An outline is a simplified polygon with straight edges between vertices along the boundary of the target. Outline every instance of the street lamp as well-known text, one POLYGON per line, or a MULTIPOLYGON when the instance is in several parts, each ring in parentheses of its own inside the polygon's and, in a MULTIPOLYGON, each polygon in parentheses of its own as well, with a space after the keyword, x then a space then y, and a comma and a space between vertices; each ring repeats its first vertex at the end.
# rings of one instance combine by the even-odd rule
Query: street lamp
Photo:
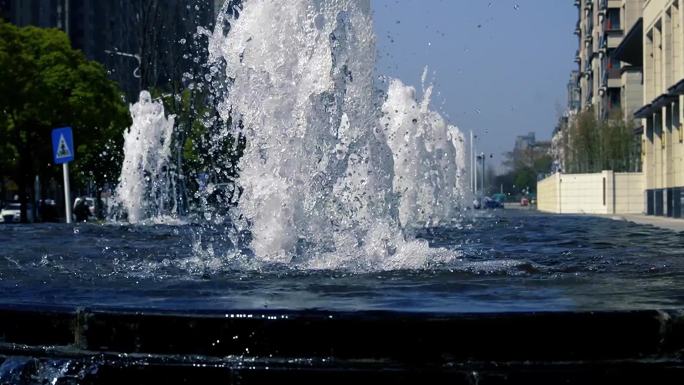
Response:
MULTIPOLYGON (((481 183, 482 193, 484 197, 486 191, 485 186, 485 166, 487 155, 483 152, 478 155, 476 155, 476 159, 479 161, 481 160, 482 164, 481 179, 481 183)), ((493 154, 489 154, 489 158, 493 158, 493 154)))

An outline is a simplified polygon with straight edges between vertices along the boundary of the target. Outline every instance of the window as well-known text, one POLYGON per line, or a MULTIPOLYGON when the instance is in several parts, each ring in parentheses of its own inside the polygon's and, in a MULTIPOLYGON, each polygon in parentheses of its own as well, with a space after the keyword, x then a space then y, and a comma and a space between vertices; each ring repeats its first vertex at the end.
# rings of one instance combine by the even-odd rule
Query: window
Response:
POLYGON ((605 28, 606 31, 621 30, 620 9, 612 8, 608 10, 606 17, 605 28))

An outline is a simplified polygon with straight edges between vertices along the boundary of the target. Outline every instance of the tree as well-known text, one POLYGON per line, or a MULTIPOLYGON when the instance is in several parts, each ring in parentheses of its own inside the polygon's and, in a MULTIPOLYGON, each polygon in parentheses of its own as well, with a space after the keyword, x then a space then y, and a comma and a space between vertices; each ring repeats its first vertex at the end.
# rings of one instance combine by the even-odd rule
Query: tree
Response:
POLYGON ((87 60, 80 51, 72 49, 66 34, 59 30, 30 27, 19 28, 10 24, 0 21, 0 103, 3 107, 6 118, 1 123, 6 131, 7 142, 16 156, 12 165, 14 176, 19 187, 22 211, 21 222, 26 222, 28 194, 33 195, 32 176, 39 175, 45 179, 50 176, 58 178, 59 168, 52 167, 51 128, 67 125, 73 127, 77 145, 76 154, 77 160, 74 166, 76 183, 90 178, 99 186, 116 179, 120 168, 121 134, 130 121, 118 87, 108 79, 105 69, 98 63, 87 60))
MULTIPOLYGON (((225 208, 236 203, 236 199, 239 195, 239 188, 236 182, 238 178, 238 163, 243 154, 246 143, 245 137, 236 134, 231 131, 231 120, 224 122, 218 114, 218 109, 208 107, 206 97, 202 92, 196 90, 192 91, 187 89, 181 92, 180 98, 174 98, 176 103, 168 104, 169 111, 174 111, 178 116, 177 120, 178 126, 176 138, 179 151, 179 169, 185 176, 194 176, 205 175, 211 183, 230 186, 227 191, 222 191, 212 195, 209 199, 213 200, 216 206, 225 208)), ((197 178, 186 178, 186 187, 197 192, 200 188, 197 178)), ((199 203, 195 198, 195 203, 199 203)))
POLYGON ((505 190, 515 192, 516 194, 524 192, 536 192, 536 186, 537 176, 541 174, 546 174, 550 172, 553 163, 553 159, 550 149, 550 143, 546 142, 539 142, 533 145, 515 149, 512 151, 504 154, 504 159, 503 164, 509 169, 508 173, 502 175, 497 178, 497 184, 504 186, 505 190))
POLYGON ((609 119, 597 120, 593 107, 579 113, 566 127, 567 133, 563 144, 566 148, 564 148, 566 173, 589 173, 600 172, 604 170, 612 170, 618 172, 638 171, 640 158, 637 148, 638 139, 633 133, 634 124, 630 121, 623 119, 620 112, 609 119))

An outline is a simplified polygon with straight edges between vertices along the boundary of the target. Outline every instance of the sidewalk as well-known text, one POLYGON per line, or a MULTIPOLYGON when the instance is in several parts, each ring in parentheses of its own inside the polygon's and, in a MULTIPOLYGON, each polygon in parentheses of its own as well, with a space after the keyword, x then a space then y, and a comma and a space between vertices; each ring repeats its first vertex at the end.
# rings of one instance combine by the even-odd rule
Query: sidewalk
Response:
POLYGON ((607 215, 605 216, 615 220, 626 221, 642 225, 651 225, 660 228, 679 232, 684 230, 684 219, 676 219, 664 217, 649 216, 637 214, 621 214, 619 215, 607 215))

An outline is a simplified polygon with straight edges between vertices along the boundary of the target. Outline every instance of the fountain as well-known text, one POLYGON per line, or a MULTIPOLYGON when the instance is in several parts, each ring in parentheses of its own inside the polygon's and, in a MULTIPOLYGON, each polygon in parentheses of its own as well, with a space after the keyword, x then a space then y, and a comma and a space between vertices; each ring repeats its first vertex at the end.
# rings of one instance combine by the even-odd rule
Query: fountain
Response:
POLYGON ((125 212, 130 223, 138 223, 150 218, 158 218, 168 213, 176 213, 175 207, 169 207, 168 200, 171 180, 168 176, 168 163, 171 152, 172 137, 174 126, 174 116, 165 117, 163 102, 153 100, 149 92, 141 91, 138 103, 131 105, 130 110, 133 124, 124 134, 124 159, 119 184, 116 190, 115 201, 125 212))
POLYGON ((225 64, 228 89, 219 111, 225 122, 231 121, 233 133, 246 136, 247 146, 239 165, 242 192, 233 220, 241 230, 249 230, 253 237, 251 248, 259 259, 267 263, 301 264, 315 268, 360 267, 370 269, 422 268, 443 251, 428 249, 426 242, 408 239, 402 229, 419 223, 436 224, 457 216, 459 212, 463 163, 458 164, 462 137, 455 127, 448 126, 438 114, 429 110, 430 90, 419 106, 412 92, 398 81, 392 82, 386 99, 375 83, 375 42, 369 1, 348 0, 326 1, 297 0, 286 3, 260 0, 245 1, 238 18, 225 20, 228 16, 224 11, 210 40, 211 62, 225 64))
POLYGON ((388 132, 388 140, 394 156, 394 190, 399 196, 399 219, 403 227, 418 226, 438 226, 458 216, 461 208, 458 203, 463 201, 465 189, 464 183, 466 178, 464 166, 465 162, 464 137, 458 128, 447 124, 439 114, 429 110, 432 85, 424 91, 424 98, 419 104, 416 100, 415 89, 404 85, 399 79, 391 80, 387 99, 382 107, 384 125, 388 132))
POLYGON ((116 197, 122 218, 139 225, 51 224, 8 227, 0 233, 0 384, 59 383, 329 383, 627 383, 633 381, 664 383, 682 373, 683 330, 684 268, 681 234, 604 218, 547 215, 525 210, 504 210, 461 217, 465 188, 463 134, 430 107, 433 87, 423 85, 421 93, 398 79, 376 78, 370 0, 244 0, 238 19, 227 15, 228 0, 209 40, 209 80, 221 90, 212 95, 224 124, 206 124, 210 162, 198 193, 197 220, 160 226, 155 219, 177 212, 168 194, 173 184, 169 169, 174 119, 145 91, 131 108, 133 124, 125 134, 124 162, 116 197), (231 143, 235 137, 247 145, 236 169, 227 170, 220 155, 231 143), (225 188, 230 199, 215 198, 225 188))

